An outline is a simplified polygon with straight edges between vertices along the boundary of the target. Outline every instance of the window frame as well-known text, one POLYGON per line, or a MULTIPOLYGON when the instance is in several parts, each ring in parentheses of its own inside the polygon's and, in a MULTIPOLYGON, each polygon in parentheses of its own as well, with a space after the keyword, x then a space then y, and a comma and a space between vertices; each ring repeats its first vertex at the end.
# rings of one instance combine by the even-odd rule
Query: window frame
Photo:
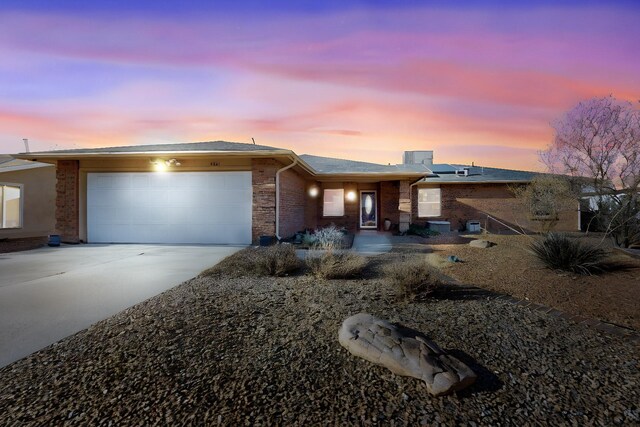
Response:
POLYGON ((332 189, 323 189, 323 199, 322 212, 322 216, 326 218, 332 218, 344 217, 345 213, 345 197, 344 188, 334 188, 332 189), (332 197, 332 202, 335 200, 341 200, 341 214, 326 214, 327 196, 327 192, 339 192, 339 197, 332 197))
POLYGON ((442 194, 441 187, 419 187, 418 190, 416 200, 417 198, 417 212, 419 218, 436 218, 442 216, 442 194), (437 202, 420 202, 420 192, 424 190, 425 191, 433 190, 437 190, 438 198, 437 202), (421 213, 421 206, 428 205, 437 205, 438 211, 437 215, 429 215, 421 213))
POLYGON ((22 229, 24 226, 24 186, 23 184, 7 182, 0 182, 0 187, 2 187, 2 191, 0 191, 0 230, 9 230, 22 229), (12 227, 5 227, 4 225, 6 221, 5 218, 5 191, 4 187, 8 187, 17 188, 20 193, 19 203, 18 210, 19 208, 18 217, 19 222, 18 226, 12 227))

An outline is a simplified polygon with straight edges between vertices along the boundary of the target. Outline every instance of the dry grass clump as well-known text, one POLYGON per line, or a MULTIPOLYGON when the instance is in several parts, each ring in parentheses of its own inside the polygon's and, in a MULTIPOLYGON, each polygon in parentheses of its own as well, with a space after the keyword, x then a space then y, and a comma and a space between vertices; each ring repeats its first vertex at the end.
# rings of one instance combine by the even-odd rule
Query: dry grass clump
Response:
POLYGON ((306 262, 313 275, 326 279, 344 279, 356 277, 361 274, 367 265, 366 258, 354 252, 348 251, 342 251, 330 250, 318 255, 310 252, 307 257, 306 262))
POLYGON ((258 248, 259 255, 256 260, 258 270, 264 275, 281 277, 289 274, 300 268, 301 262, 295 252, 294 246, 287 244, 279 244, 263 248, 258 248))
POLYGON ((595 272, 603 272, 603 262, 608 253, 605 250, 588 244, 584 244, 577 240, 569 238, 567 235, 558 233, 550 233, 543 239, 534 241, 530 246, 531 250, 535 256, 549 268, 555 270, 562 270, 584 275, 589 275, 595 272))
POLYGON ((200 273, 200 276, 227 276, 232 277, 255 276, 284 276, 293 272, 299 268, 301 264, 300 260, 297 258, 294 247, 290 245, 282 244, 265 247, 249 247, 235 253, 227 257, 214 266, 200 273))
POLYGON ((392 285, 396 290, 398 296, 407 299, 411 300, 429 295, 440 285, 441 281, 439 275, 424 259, 418 258, 411 259, 393 263, 385 266, 383 270, 385 277, 392 285))

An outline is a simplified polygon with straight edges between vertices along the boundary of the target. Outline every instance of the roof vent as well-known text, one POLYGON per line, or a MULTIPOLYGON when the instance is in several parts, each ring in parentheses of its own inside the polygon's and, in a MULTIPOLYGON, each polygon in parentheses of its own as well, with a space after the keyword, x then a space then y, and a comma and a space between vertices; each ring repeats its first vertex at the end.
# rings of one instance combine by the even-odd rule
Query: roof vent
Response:
POLYGON ((469 167, 464 167, 464 168, 456 170, 456 175, 460 175, 465 176, 465 177, 469 175, 469 167))
POLYGON ((423 150, 421 151, 405 151, 404 154, 403 164, 422 164, 430 168, 433 166, 433 150, 423 150))

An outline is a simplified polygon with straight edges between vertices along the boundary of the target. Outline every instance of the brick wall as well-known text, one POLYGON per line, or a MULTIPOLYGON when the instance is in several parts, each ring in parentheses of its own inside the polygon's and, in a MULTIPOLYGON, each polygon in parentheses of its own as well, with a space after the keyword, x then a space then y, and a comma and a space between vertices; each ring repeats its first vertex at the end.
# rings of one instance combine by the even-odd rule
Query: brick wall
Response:
POLYGON ((306 190, 307 184, 302 176, 292 169, 288 169, 280 174, 280 210, 279 233, 282 238, 293 236, 295 232, 300 231, 305 229, 305 222, 306 190))
POLYGON ((399 231, 403 232, 408 230, 412 218, 411 189, 411 182, 406 180, 399 181, 398 212, 399 210, 399 231))
POLYGON ((359 197, 354 201, 349 201, 345 199, 344 204, 344 215, 340 217, 323 217, 323 203, 324 189, 344 189, 345 196, 350 191, 358 192, 358 187, 357 183, 349 182, 326 182, 321 184, 320 193, 318 196, 316 211, 317 217, 317 227, 322 228, 333 224, 339 227, 344 227, 349 231, 354 232, 358 229, 359 223, 359 197))
POLYGON ((63 242, 70 243, 79 243, 79 162, 75 160, 61 160, 57 162, 56 173, 56 233, 60 235, 63 242))
POLYGON ((381 228, 383 225, 383 221, 387 218, 391 221, 394 227, 398 226, 400 218, 400 213, 398 209, 399 199, 399 181, 384 181, 379 183, 380 225, 381 228))
POLYGON ((318 227, 318 208, 322 195, 321 187, 321 183, 314 181, 307 181, 307 192, 305 202, 305 213, 304 228, 315 229, 318 227), (319 190, 319 194, 315 197, 311 197, 308 193, 308 191, 311 187, 315 187, 319 190))
MULTIPOLYGON (((494 221, 487 221, 487 214, 518 230, 522 228, 528 232, 537 232, 540 228, 540 222, 530 219, 530 215, 517 199, 513 195, 506 184, 457 184, 441 186, 441 216, 437 218, 418 218, 417 210, 417 186, 413 188, 412 197, 412 221, 421 224, 429 220, 445 220, 451 222, 451 230, 464 229, 467 220, 480 220, 482 228, 486 226, 490 232, 503 232, 509 229, 494 221)), ((560 213, 558 225, 554 228, 559 231, 573 231, 577 229, 577 202, 576 209, 560 213)))
POLYGON ((252 238, 254 242, 258 242, 259 236, 266 235, 271 236, 275 235, 275 174, 277 170, 284 166, 281 163, 273 159, 252 159, 252 176, 253 198, 252 227, 252 238))

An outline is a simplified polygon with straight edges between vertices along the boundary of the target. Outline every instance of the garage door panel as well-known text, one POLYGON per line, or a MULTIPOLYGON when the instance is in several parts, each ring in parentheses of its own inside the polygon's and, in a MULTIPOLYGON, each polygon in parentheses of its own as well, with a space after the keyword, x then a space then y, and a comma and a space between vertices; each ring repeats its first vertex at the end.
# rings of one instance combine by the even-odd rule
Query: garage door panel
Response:
POLYGON ((154 209, 143 210, 133 209, 130 214, 130 224, 138 226, 144 224, 161 224, 168 225, 168 216, 169 216, 167 211, 154 209))
POLYGON ((87 229, 89 242, 151 243, 212 243, 247 244, 251 242, 252 201, 251 172, 182 172, 178 173, 88 173, 87 178, 87 229))

